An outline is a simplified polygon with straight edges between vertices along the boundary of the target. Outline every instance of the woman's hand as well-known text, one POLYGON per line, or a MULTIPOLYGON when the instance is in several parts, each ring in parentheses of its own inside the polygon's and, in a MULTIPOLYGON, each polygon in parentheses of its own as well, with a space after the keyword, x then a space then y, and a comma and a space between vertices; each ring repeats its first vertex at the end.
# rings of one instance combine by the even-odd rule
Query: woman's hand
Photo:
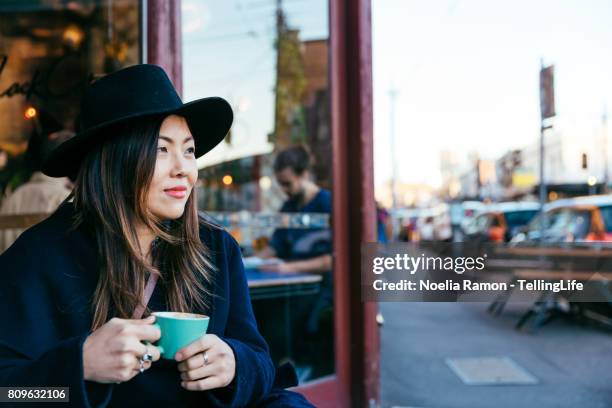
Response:
POLYGON ((178 368, 181 373, 182 385, 185 389, 195 391, 202 391, 211 389, 224 387, 231 383, 235 376, 236 361, 233 351, 229 345, 213 334, 206 334, 177 352, 175 359, 179 361, 178 368))
MULTIPOLYGON (((160 356, 159 350, 154 345, 146 345, 141 342, 145 340, 153 342, 158 340, 161 334, 159 328, 152 325, 155 319, 154 315, 144 319, 125 319, 113 318, 88 336, 83 345, 83 367, 85 380, 103 383, 124 382, 129 380, 139 373, 140 363, 140 358, 147 352, 153 356, 153 361, 159 360, 160 356)), ((145 368, 149 368, 152 363, 145 363, 145 368)))

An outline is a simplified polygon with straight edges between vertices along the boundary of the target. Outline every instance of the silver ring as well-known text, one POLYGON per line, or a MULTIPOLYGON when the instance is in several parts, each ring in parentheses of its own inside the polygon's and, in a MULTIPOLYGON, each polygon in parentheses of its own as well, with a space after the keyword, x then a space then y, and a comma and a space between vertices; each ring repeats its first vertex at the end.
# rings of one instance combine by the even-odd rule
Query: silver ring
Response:
POLYGON ((149 353, 148 349, 148 345, 146 348, 146 352, 145 353, 139 360, 140 365, 139 368, 140 373, 143 373, 145 370, 145 366, 144 368, 145 362, 152 362, 153 360, 153 356, 149 353))
POLYGON ((204 358, 204 365, 208 365, 209 361, 208 357, 207 352, 204 352, 203 356, 204 358))

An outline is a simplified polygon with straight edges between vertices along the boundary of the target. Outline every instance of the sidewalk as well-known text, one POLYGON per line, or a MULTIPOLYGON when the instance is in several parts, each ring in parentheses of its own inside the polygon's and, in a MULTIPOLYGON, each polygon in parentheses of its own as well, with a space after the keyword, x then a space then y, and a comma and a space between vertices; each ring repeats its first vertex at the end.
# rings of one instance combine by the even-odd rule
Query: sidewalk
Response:
POLYGON ((408 407, 441 408, 467 407, 472 408, 488 407, 553 408, 568 407, 603 408, 612 406, 612 333, 592 327, 583 327, 561 319, 551 322, 534 335, 514 330, 514 325, 528 304, 510 305, 500 317, 493 317, 486 313, 486 303, 380 303, 380 309, 386 320, 381 332, 381 381, 382 407, 408 407), (446 364, 444 359, 463 357, 509 357, 538 379, 538 385, 505 385, 483 386, 465 385, 446 364))

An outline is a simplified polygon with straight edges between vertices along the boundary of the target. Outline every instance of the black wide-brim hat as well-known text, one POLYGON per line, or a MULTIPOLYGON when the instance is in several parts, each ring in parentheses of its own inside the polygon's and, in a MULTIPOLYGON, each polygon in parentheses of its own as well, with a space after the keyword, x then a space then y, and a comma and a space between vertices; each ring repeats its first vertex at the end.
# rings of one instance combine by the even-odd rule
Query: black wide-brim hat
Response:
POLYGON ((76 136, 60 145, 47 157, 42 167, 43 174, 53 177, 76 176, 82 161, 90 149, 113 135, 103 131, 107 127, 137 118, 148 116, 176 114, 185 118, 194 139, 196 157, 200 157, 212 149, 223 140, 229 131, 233 120, 233 112, 228 102, 219 97, 208 97, 183 104, 173 85, 164 70, 160 66, 149 64, 140 64, 119 70, 100 79, 88 86, 81 101, 79 121, 76 136))

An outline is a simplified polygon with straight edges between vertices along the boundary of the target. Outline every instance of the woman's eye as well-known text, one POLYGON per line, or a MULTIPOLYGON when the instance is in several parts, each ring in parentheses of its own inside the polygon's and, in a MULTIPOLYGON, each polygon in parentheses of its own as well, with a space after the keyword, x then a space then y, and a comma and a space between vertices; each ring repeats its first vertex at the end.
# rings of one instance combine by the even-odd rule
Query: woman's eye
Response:
POLYGON ((164 153, 168 151, 167 148, 168 147, 160 146, 158 148, 159 153, 160 152, 164 152, 164 153))
POLYGON ((187 153, 191 154, 195 154, 195 147, 191 147, 187 149, 187 153))

